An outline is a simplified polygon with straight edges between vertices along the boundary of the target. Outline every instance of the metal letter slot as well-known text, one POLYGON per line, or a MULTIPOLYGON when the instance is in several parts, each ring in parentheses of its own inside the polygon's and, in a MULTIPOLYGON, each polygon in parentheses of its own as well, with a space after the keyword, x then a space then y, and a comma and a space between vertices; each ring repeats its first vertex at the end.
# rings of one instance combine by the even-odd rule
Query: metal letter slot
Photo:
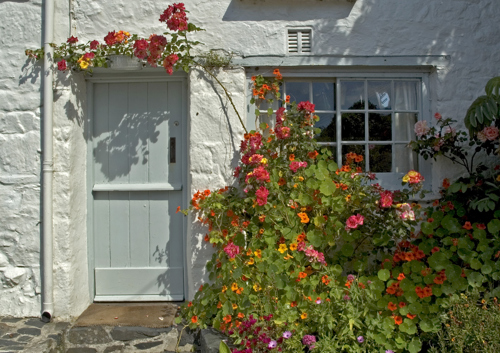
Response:
POLYGON ((176 163, 176 139, 173 137, 171 137, 170 140, 170 163, 176 163))

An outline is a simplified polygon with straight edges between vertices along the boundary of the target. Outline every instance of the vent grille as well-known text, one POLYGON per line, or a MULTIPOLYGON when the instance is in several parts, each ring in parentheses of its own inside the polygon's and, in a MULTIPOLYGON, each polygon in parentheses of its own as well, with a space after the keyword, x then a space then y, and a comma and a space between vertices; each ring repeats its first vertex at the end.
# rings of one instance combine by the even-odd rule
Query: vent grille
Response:
POLYGON ((305 30, 288 30, 288 53, 307 53, 311 52, 311 30, 307 29, 305 30))

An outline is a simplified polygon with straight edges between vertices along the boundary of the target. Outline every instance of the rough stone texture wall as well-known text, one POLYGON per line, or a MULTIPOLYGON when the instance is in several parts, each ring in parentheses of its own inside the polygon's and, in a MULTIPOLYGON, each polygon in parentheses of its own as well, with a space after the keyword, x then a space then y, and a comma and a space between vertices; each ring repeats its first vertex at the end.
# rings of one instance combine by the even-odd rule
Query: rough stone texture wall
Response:
MULTIPOLYGON (((191 118, 188 131, 189 139, 189 172, 190 196, 198 190, 204 190, 208 188, 214 190, 232 184, 234 178, 232 176, 233 170, 237 165, 238 157, 237 153, 244 131, 227 97, 219 85, 208 77, 202 72, 194 70, 189 74, 190 92, 189 110, 191 118)), ((188 290, 188 297, 191 298, 202 283, 207 280, 205 265, 212 253, 212 247, 203 240, 205 234, 207 230, 198 223, 193 215, 187 235, 187 240, 188 290)), ((245 71, 241 69, 221 70, 217 73, 217 77, 231 94, 232 99, 240 114, 245 111, 246 102, 245 87, 242 83, 245 79, 245 71)))
POLYGON ((0 216, 0 311, 2 315, 25 316, 37 315, 40 310, 40 264, 39 259, 40 237, 40 173, 41 169, 40 130, 40 108, 39 67, 25 67, 25 46, 38 47, 41 42, 40 28, 41 24, 41 0, 34 0, 25 2, 0 1, 0 44, 2 48, 0 64, 0 216))
MULTIPOLYGON (((196 35, 206 49, 221 48, 246 56, 284 56, 286 52, 286 32, 288 27, 307 27, 313 30, 312 55, 368 56, 373 55, 421 56, 426 55, 450 55, 450 60, 432 71, 430 77, 431 114, 438 111, 447 117, 462 119, 468 106, 477 95, 482 94, 484 85, 490 77, 500 74, 496 60, 500 54, 500 39, 496 25, 500 10, 497 0, 439 0, 435 1, 359 0, 352 2, 341 0, 226 0, 217 1, 185 0, 190 20, 207 30, 196 35)), ((40 222, 41 119, 40 66, 25 66, 24 49, 41 47, 41 0, 0 1, 0 151, 0 204, 2 218, 0 224, 0 311, 6 315, 23 316, 38 315, 40 310, 39 248, 40 244, 40 222)), ((86 235, 85 142, 84 135, 85 97, 84 82, 79 82, 77 91, 65 82, 58 82, 54 110, 55 157, 54 228, 56 265, 55 270, 56 315, 65 316, 77 315, 88 301, 86 235)), ((199 72, 193 71, 189 77, 189 118, 190 192, 200 189, 221 187, 232 182, 230 165, 235 166, 237 150, 242 131, 230 105, 219 89, 204 78, 199 72)), ((168 4, 150 0, 117 2, 92 0, 63 2, 56 0, 56 23, 55 42, 62 42, 70 35, 77 35, 83 42, 96 38, 101 40, 109 31, 122 29, 142 35, 164 32, 164 25, 157 20, 168 4)), ((204 278, 203 265, 210 253, 202 241, 203 230, 194 223, 188 231, 187 254, 190 296, 204 278)), ((229 86, 240 112, 246 113, 244 70, 220 71, 220 78, 229 86)), ((433 180, 449 176, 450 166, 440 162, 433 169, 433 180)), ((312 60, 301 56, 303 65, 308 65, 312 60)))

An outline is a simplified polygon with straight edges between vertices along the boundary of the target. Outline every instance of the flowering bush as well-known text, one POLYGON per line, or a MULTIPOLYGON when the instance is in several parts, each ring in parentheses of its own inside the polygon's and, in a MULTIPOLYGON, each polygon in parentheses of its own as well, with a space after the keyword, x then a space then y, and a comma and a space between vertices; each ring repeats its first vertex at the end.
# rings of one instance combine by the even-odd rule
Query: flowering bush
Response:
MULTIPOLYGON (((386 282, 392 274, 384 268, 380 274, 375 263, 387 257, 387 252, 402 240, 410 240, 416 221, 419 206, 408 202, 408 197, 423 178, 414 170, 406 176, 408 188, 394 193, 372 183, 373 173, 361 171, 362 156, 350 152, 346 157, 346 164, 339 167, 327 148, 320 149, 313 137, 317 132, 313 125, 318 119, 314 114, 314 105, 309 102, 289 103, 286 96, 282 102, 287 105, 276 112, 273 127, 263 122, 258 130, 246 133, 240 147, 241 160, 234 173, 238 186, 212 191, 196 192, 189 210, 198 214, 198 220, 209 227, 205 239, 217 249, 207 266, 211 282, 200 287, 193 301, 183 308, 182 316, 186 318, 192 328, 212 325, 232 336, 238 347, 234 352, 301 351, 305 349, 326 352, 342 351, 348 345, 351 352, 371 352, 376 349, 417 352, 421 344, 415 337, 416 325, 407 323, 401 325, 403 319, 387 307, 390 301, 396 302, 400 311, 408 302, 386 293, 386 282)), ((275 94, 269 99, 268 94, 277 92, 281 75, 276 69, 274 81, 255 76, 255 100, 281 99, 275 94)))
MULTIPOLYGON (((108 67, 108 60, 111 55, 123 55, 133 57, 153 67, 162 65, 168 74, 172 74, 174 69, 182 69, 187 72, 193 61, 190 51, 198 42, 188 40, 187 33, 203 30, 188 21, 187 12, 183 3, 175 3, 167 8, 159 18, 160 22, 164 22, 170 31, 162 34, 152 34, 147 38, 142 38, 137 35, 122 30, 109 32, 104 38, 104 43, 94 40, 79 44, 78 38, 71 36, 66 42, 60 45, 50 44, 54 49, 54 57, 59 71, 73 70, 91 72, 93 67, 108 67)), ((26 49, 26 55, 37 60, 41 60, 45 54, 43 48, 35 50, 26 49)))

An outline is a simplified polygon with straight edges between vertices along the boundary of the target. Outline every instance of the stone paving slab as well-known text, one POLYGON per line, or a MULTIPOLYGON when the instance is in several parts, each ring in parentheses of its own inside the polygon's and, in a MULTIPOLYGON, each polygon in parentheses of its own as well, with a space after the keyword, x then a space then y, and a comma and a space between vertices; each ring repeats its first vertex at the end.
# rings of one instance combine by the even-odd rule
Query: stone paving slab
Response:
POLYGON ((0 353, 15 352, 38 353, 124 353, 137 352, 160 353, 193 352, 201 352, 194 337, 200 332, 193 332, 187 328, 182 331, 182 326, 176 325, 166 328, 159 328, 107 326, 73 327, 71 322, 56 322, 44 323, 38 318, 0 318, 0 353))

